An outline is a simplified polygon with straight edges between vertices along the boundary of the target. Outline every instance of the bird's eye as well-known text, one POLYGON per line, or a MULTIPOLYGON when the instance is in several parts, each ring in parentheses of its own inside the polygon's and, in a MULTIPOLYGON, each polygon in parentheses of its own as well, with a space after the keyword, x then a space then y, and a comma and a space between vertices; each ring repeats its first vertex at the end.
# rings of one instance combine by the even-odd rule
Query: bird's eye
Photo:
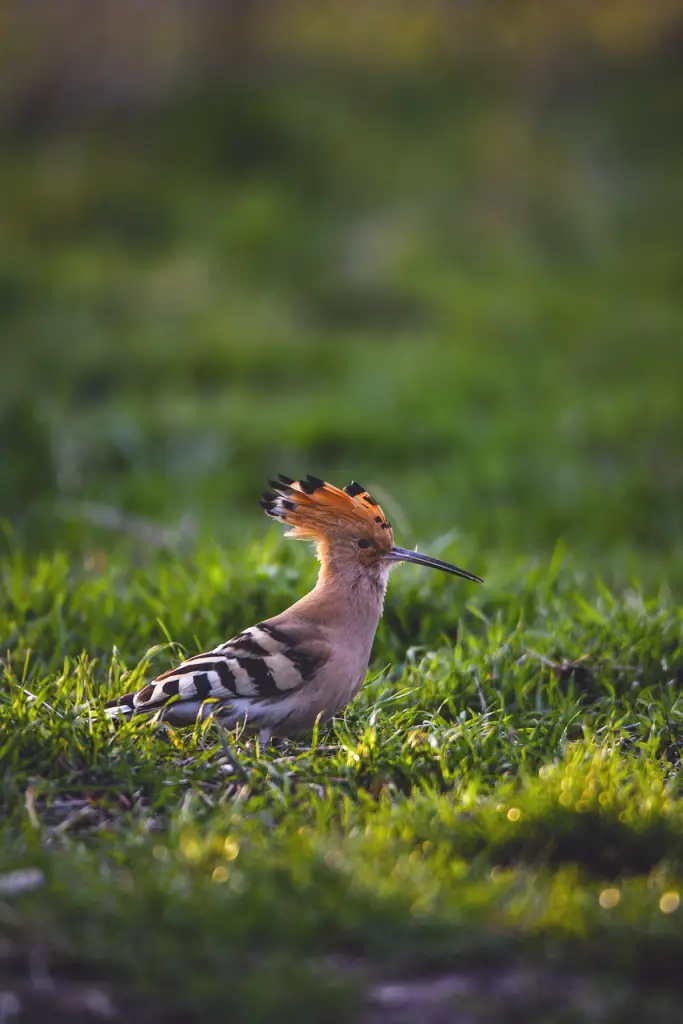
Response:
POLYGON ((362 549, 366 549, 374 546, 374 542, 370 539, 362 538, 357 541, 357 547, 362 549))

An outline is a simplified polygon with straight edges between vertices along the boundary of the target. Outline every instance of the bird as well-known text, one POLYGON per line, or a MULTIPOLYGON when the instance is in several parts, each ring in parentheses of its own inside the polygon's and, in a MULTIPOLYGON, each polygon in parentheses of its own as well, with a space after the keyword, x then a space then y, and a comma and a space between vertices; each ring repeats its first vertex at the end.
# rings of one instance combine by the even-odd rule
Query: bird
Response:
POLYGON ((401 561, 429 567, 483 584, 481 577, 444 561, 394 545, 392 527, 378 503, 362 485, 354 481, 340 489, 311 474, 298 481, 279 473, 259 502, 268 516, 288 526, 288 537, 315 542, 320 569, 315 588, 283 612, 246 629, 207 652, 195 655, 133 692, 105 702, 105 715, 115 720, 154 711, 172 726, 188 725, 212 715, 227 728, 238 727, 248 735, 257 735, 260 745, 312 731, 317 723, 325 724, 355 697, 365 679, 391 569, 401 561))

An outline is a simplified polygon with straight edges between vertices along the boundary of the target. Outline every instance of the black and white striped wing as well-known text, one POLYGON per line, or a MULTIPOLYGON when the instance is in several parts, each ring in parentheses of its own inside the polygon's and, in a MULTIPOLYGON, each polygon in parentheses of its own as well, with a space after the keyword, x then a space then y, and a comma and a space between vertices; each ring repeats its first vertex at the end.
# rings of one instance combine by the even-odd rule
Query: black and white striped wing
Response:
POLYGON ((276 626, 264 622, 248 629, 210 651, 190 658, 135 692, 108 702, 105 707, 131 713, 153 712, 172 702, 174 712, 185 702, 194 704, 208 700, 228 704, 237 697, 241 705, 245 698, 254 701, 276 701, 307 684, 320 670, 330 656, 330 645, 323 639, 293 628, 276 626))

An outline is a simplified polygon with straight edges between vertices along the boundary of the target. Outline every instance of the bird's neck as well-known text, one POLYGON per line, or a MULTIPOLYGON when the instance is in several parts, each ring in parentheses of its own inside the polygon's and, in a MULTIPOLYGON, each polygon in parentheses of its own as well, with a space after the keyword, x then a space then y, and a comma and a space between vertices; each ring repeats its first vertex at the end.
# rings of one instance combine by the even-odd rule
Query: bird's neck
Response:
POLYGON ((357 563, 327 557, 322 562, 318 580, 313 590, 297 604, 297 610, 321 623, 364 634, 369 633, 373 636, 382 613, 383 603, 388 579, 389 567, 385 566, 369 571, 357 563))

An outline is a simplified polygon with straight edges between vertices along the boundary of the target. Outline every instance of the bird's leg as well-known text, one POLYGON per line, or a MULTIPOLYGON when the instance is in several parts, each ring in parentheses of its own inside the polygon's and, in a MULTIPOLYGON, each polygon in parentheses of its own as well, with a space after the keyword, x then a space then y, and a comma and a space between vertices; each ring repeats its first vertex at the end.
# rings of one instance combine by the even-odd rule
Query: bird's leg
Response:
POLYGON ((267 747, 271 739, 272 734, 270 729, 264 726, 258 733, 258 741, 259 745, 263 750, 267 747))

